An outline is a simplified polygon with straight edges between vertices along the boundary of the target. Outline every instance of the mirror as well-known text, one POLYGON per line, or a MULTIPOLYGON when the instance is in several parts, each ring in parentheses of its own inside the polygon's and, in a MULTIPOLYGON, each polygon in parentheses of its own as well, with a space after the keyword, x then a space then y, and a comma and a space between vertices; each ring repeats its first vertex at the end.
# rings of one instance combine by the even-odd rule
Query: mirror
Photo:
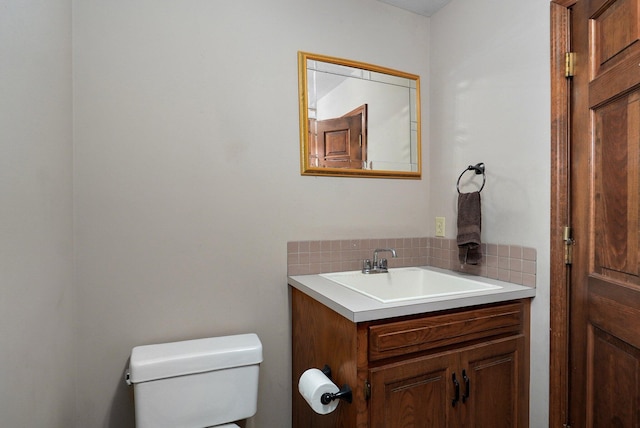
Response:
POLYGON ((407 178, 419 179, 421 174, 420 85, 419 76, 382 67, 359 62, 303 52, 298 53, 300 113, 301 175, 359 176, 366 177, 407 178))

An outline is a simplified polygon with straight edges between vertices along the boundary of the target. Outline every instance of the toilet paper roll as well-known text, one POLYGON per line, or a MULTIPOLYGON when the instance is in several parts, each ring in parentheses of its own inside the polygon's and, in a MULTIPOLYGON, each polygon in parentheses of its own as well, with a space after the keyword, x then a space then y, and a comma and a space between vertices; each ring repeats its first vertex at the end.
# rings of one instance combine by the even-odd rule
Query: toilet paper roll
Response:
POLYGON ((313 368, 305 371, 301 376, 299 380, 299 392, 315 412, 319 414, 327 414, 333 412, 338 405, 339 400, 334 400, 324 406, 321 401, 321 396, 325 393, 335 393, 339 392, 339 388, 319 369, 313 368))

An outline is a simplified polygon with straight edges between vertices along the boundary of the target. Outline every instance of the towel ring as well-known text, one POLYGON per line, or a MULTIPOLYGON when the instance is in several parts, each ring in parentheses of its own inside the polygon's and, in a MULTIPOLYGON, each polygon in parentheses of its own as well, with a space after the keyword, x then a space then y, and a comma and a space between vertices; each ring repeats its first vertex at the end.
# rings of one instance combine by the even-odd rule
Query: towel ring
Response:
POLYGON ((481 192, 484 187, 486 180, 485 170, 485 166, 482 162, 475 165, 470 165, 464 170, 463 171, 458 178, 456 186, 458 193, 461 193, 459 188, 459 184, 462 177, 467 171, 475 171, 475 174, 479 175, 480 174, 484 175, 483 176, 483 180, 482 185, 479 191, 477 192, 481 192))

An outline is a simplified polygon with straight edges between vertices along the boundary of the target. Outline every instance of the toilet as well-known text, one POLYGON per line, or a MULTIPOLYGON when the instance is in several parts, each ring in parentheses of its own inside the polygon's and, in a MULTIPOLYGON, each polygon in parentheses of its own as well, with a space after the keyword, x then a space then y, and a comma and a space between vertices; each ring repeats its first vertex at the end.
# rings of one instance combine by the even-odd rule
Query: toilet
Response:
POLYGON ((262 361, 262 344, 256 334, 234 335, 134 347, 131 353, 129 368, 125 376, 127 383, 134 386, 136 428, 170 428, 239 427, 233 422, 252 417, 257 411, 257 401, 259 365, 262 361))

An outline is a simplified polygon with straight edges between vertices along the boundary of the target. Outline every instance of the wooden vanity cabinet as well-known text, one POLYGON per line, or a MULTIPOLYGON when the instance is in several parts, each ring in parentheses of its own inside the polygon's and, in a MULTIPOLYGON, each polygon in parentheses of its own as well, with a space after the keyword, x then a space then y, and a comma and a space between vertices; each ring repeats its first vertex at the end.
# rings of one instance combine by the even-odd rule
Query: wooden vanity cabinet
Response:
POLYGON ((526 409, 518 410, 519 392, 519 357, 524 351, 524 337, 512 337, 459 350, 454 350, 425 356, 371 369, 370 427, 468 427, 507 428, 527 426, 528 421, 517 417, 519 413, 528 417, 526 409))
POLYGON ((529 316, 529 299, 419 315, 354 323, 298 290, 292 287, 293 427, 394 428, 470 427, 479 428, 528 428, 529 348, 528 336, 529 316), (347 383, 353 390, 354 398, 351 404, 342 401, 334 413, 319 415, 313 412, 298 392, 298 378, 308 367, 322 368, 326 363, 331 367, 334 382, 339 386, 347 383))

